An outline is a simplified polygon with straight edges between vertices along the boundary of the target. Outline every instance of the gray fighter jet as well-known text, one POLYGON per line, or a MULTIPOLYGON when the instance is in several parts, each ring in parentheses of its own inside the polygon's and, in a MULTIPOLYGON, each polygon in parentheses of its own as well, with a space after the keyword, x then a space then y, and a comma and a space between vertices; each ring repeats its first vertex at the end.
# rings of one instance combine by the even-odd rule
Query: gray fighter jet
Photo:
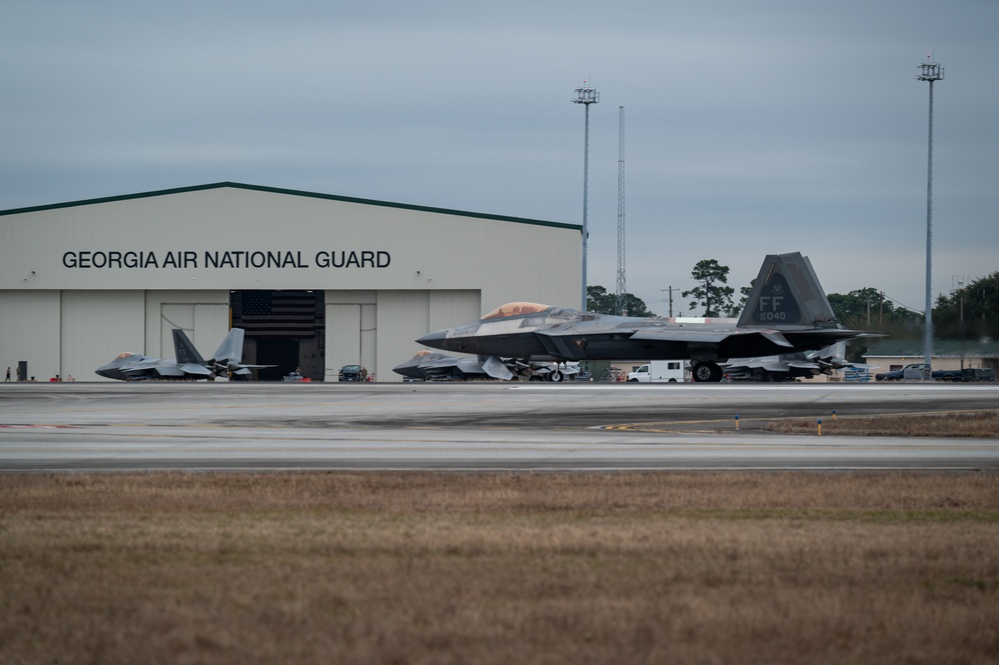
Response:
POLYGON ((733 358, 757 357, 822 349, 837 342, 867 335, 864 331, 842 329, 838 323, 808 259, 799 253, 766 256, 741 316, 736 324, 678 322, 672 319, 613 316, 524 302, 506 304, 494 310, 475 323, 430 333, 417 340, 421 344, 446 351, 489 357, 560 361, 690 359, 694 381, 720 381, 723 374, 718 363, 733 358))
POLYGON ((233 375, 239 377, 248 377, 254 368, 271 367, 275 365, 246 365, 241 363, 244 337, 244 329, 232 328, 209 360, 204 360, 182 329, 172 329, 176 359, 160 359, 129 352, 120 353, 114 360, 94 370, 98 375, 108 378, 127 381, 146 380, 180 380, 205 379, 212 380, 221 375, 233 375))
POLYGON ((491 356, 483 359, 459 357, 423 350, 418 352, 410 359, 394 367, 393 371, 407 378, 428 381, 458 381, 490 378, 504 380, 511 380, 518 377, 527 380, 561 382, 579 373, 578 365, 561 364, 553 362, 523 362, 506 358, 501 359, 491 356))
POLYGON ((833 348, 816 351, 801 352, 758 358, 744 358, 721 364, 724 374, 732 380, 742 380, 764 382, 775 382, 792 381, 799 378, 810 379, 821 374, 830 375, 836 370, 846 369, 867 370, 876 369, 877 366, 851 362, 835 355, 833 348))

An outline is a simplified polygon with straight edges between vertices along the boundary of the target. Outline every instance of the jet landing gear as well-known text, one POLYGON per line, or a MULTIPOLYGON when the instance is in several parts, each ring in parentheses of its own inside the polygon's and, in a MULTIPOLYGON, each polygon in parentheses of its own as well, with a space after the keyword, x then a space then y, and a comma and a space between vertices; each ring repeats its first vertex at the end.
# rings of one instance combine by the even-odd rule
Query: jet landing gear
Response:
POLYGON ((532 381, 551 382, 555 382, 557 383, 565 381, 565 374, 560 370, 554 367, 550 372, 540 371, 542 372, 533 371, 527 376, 527 380, 532 381))
POLYGON ((715 363, 710 361, 695 361, 692 366, 691 375, 694 382, 720 382, 723 375, 721 368, 715 363))
POLYGON ((518 361, 518 365, 523 368, 520 372, 521 376, 525 377, 528 381, 538 381, 560 383, 565 381, 567 376, 566 372, 558 364, 549 362, 535 363, 533 364, 528 361, 518 361))

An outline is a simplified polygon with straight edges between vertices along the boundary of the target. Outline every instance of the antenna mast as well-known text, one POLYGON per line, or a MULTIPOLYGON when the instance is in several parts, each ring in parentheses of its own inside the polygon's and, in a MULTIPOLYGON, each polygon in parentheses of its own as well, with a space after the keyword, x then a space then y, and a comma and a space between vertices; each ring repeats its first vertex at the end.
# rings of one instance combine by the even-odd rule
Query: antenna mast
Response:
POLYGON ((625 204, 625 106, 619 106, 619 148, 618 171, 618 205, 617 228, 617 272, 616 295, 616 309, 618 314, 627 315, 626 306, 626 254, 625 247, 626 243, 625 204))

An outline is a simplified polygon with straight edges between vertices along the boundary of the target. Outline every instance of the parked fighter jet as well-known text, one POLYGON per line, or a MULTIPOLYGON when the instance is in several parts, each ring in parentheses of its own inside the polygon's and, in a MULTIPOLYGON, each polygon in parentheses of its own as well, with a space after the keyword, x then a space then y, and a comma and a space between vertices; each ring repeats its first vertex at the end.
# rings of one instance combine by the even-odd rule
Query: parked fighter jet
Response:
POLYGON ((504 305, 487 314, 476 323, 430 333, 415 341, 427 346, 453 352, 528 360, 577 361, 603 359, 624 360, 691 359, 694 381, 720 381, 723 373, 718 363, 729 359, 822 349, 836 342, 866 335, 864 331, 846 330, 839 326, 808 259, 799 253, 766 256, 742 315, 735 326, 709 322, 697 323, 677 322, 673 319, 612 316, 523 302, 504 305))
POLYGON ((213 379, 222 374, 231 374, 242 377, 249 376, 253 368, 273 367, 273 365, 241 365, 244 331, 240 328, 232 328, 209 360, 204 360, 182 329, 172 329, 176 359, 159 359, 128 352, 121 353, 111 362, 96 369, 96 373, 103 377, 126 381, 160 379, 170 380, 213 379))
POLYGON ((844 358, 835 356, 832 348, 805 353, 801 352, 758 358, 744 358, 721 364, 724 374, 733 380, 745 380, 765 382, 776 382, 789 381, 799 378, 811 378, 820 374, 830 375, 836 370, 851 368, 859 370, 873 370, 878 366, 849 362, 844 358))
POLYGON ((416 354, 409 360, 393 368, 393 371, 408 378, 420 380, 441 381, 478 379, 491 378, 505 380, 511 380, 519 376, 527 380, 535 380, 561 382, 579 373, 578 365, 561 364, 553 362, 522 362, 512 359, 502 359, 491 356, 481 360, 474 358, 464 358, 423 350, 416 354))

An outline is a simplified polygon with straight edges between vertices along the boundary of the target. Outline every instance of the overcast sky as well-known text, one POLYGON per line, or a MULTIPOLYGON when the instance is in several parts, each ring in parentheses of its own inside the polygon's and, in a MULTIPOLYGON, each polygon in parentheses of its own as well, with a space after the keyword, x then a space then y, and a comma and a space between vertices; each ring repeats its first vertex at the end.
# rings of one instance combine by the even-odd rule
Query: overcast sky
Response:
MULTIPOLYGON (((924 302, 929 84, 915 79, 928 54, 945 68, 945 79, 935 84, 933 292, 949 292, 957 274, 979 279, 999 269, 999 0, 850 0, 811 2, 806 0, 592 1, 307 1, 175 2, 13 0, 3 6, 0 32, 0 210, 226 181, 578 224, 582 222, 584 108, 572 102, 585 80, 599 91, 600 101, 590 107, 589 283, 616 289, 617 257, 619 107, 625 106, 627 287, 657 313, 667 314, 666 288, 691 289, 690 269, 702 258, 731 266, 729 284, 737 290, 755 276, 765 254, 798 251, 809 256, 827 293, 874 287, 901 304, 921 310, 924 302)), ((530 255, 544 261, 544 247, 508 247, 530 255)), ((697 314, 675 293, 674 313, 697 314)))

